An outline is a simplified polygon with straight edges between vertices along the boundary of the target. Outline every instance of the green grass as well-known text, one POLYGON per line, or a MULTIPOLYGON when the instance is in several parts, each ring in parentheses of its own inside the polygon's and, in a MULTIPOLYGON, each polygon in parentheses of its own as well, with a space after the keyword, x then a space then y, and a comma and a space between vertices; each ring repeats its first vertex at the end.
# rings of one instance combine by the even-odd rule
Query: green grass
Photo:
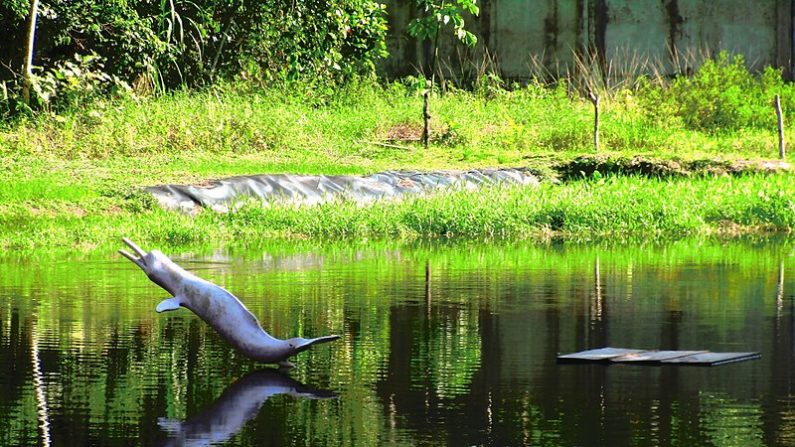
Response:
MULTIPOLYGON (((57 115, 44 114, 0 127, 0 250, 92 249, 116 244, 122 234, 159 245, 246 244, 272 239, 451 238, 493 239, 640 240, 754 233, 789 233, 795 226, 791 219, 793 192, 790 175, 656 180, 637 177, 612 176, 601 180, 575 181, 533 189, 501 188, 478 193, 456 192, 364 206, 348 203, 303 208, 281 205, 266 208, 251 206, 227 215, 204 213, 194 217, 162 211, 140 190, 143 186, 170 183, 192 183, 234 175, 285 172, 303 174, 364 174, 386 169, 455 169, 506 166, 531 166, 549 174, 552 164, 569 163, 572 178, 597 166, 572 159, 591 152, 591 104, 568 94, 564 88, 528 87, 486 95, 455 90, 432 100, 433 140, 428 150, 415 141, 390 141, 389 136, 420 133, 422 98, 403 84, 378 85, 362 83, 342 87, 329 101, 317 102, 309 92, 232 86, 199 92, 178 92, 163 97, 99 102, 94 108, 57 115)), ((744 159, 772 158, 777 152, 775 133, 762 116, 752 125, 705 130, 688 125, 672 111, 667 115, 645 109, 648 98, 629 91, 616 91, 604 102, 602 136, 603 153, 619 159, 639 155, 662 160, 717 160, 718 164, 744 159)), ((602 174, 625 171, 620 163, 608 162, 602 174)))
MULTIPOLYGON (((459 91, 432 99, 433 144, 427 151, 414 144, 397 141, 405 150, 372 144, 386 140, 395 126, 406 126, 418 133, 421 129, 422 98, 399 83, 384 87, 364 84, 342 89, 329 103, 316 104, 275 88, 263 90, 234 87, 202 92, 179 92, 155 99, 107 101, 94 108, 56 116, 44 115, 0 128, 0 157, 18 159, 25 156, 94 161, 143 156, 180 163, 186 159, 211 157, 221 162, 220 166, 203 166, 206 174, 228 174, 230 165, 241 159, 255 167, 286 166, 304 172, 333 169, 342 172, 358 172, 386 167, 451 167, 520 164, 529 156, 592 153, 592 108, 589 102, 568 95, 564 88, 546 88, 534 85, 490 97, 459 91)), ((760 117, 758 126, 701 130, 687 126, 673 110, 661 116, 651 112, 645 100, 629 91, 618 91, 602 105, 601 149, 605 151, 687 157, 776 157, 775 115, 760 117)))
POLYGON ((428 198, 412 198, 404 201, 380 203, 363 207, 349 203, 323 205, 315 208, 300 208, 281 206, 266 208, 251 206, 236 213, 212 218, 213 224, 221 223, 233 236, 248 240, 268 231, 280 237, 287 236, 336 239, 343 238, 381 237, 501 239, 508 238, 640 241, 693 236, 728 235, 751 232, 788 232, 795 227, 795 188, 791 184, 791 176, 753 176, 738 178, 714 178, 665 180, 636 177, 613 177, 597 181, 587 180, 560 185, 546 184, 539 188, 517 187, 494 188, 481 191, 455 191, 438 194, 428 198))
POLYGON ((727 237, 789 234, 795 227, 795 184, 789 174, 734 177, 707 177, 695 179, 653 179, 641 177, 610 177, 597 180, 579 180, 560 185, 546 184, 539 187, 500 187, 477 191, 447 191, 430 197, 378 202, 369 205, 341 202, 305 207, 284 204, 267 207, 248 205, 233 213, 217 214, 208 211, 192 216, 152 208, 136 210, 123 209, 90 215, 77 215, 66 207, 50 214, 22 210, 0 210, 0 247, 24 251, 57 248, 91 249, 117 245, 120 237, 127 236, 151 246, 248 245, 265 243, 270 240, 303 239, 326 241, 342 240, 425 239, 519 240, 546 241, 552 240, 597 241, 616 243, 674 240, 691 237, 727 237))

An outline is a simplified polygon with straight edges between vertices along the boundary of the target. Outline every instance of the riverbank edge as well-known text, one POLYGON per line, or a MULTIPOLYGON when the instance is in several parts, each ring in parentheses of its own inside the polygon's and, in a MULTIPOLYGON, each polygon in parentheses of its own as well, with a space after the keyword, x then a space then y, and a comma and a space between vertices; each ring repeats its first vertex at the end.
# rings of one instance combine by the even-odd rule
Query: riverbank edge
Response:
POLYGON ((795 229, 795 187, 790 187, 790 164, 769 160, 743 160, 725 161, 604 155, 574 156, 569 162, 528 160, 528 168, 543 178, 540 187, 492 187, 477 191, 450 191, 398 201, 382 201, 367 205, 339 202, 313 206, 247 204, 238 210, 221 215, 207 210, 194 215, 162 210, 141 188, 134 188, 123 196, 96 197, 97 207, 87 211, 61 200, 45 210, 24 204, 0 207, 0 248, 21 253, 55 250, 93 251, 115 246, 123 235, 153 246, 185 249, 194 246, 254 245, 274 241, 455 240, 590 243, 642 243, 689 238, 728 239, 747 238, 760 239, 789 237, 795 229))

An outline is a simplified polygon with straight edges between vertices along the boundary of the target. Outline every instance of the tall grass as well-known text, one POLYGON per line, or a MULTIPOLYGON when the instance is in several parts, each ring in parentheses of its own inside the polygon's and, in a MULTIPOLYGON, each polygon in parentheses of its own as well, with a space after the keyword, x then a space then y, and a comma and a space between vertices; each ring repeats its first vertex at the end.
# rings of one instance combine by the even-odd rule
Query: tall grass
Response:
POLYGON ((157 245, 171 246, 257 244, 270 240, 301 239, 320 241, 353 240, 406 240, 427 239, 518 240, 547 241, 553 239, 573 241, 603 241, 615 243, 673 240, 690 237, 732 237, 744 235, 788 235, 795 229, 795 187, 789 175, 753 175, 740 177, 706 177, 694 179, 661 179, 617 176, 536 187, 496 187, 478 191, 452 190, 423 198, 415 197, 397 201, 382 201, 367 205, 344 201, 312 206, 250 204, 235 212, 221 215, 208 211, 192 216, 160 210, 153 206, 117 210, 103 215, 77 215, 66 210, 51 214, 42 214, 19 207, 0 214, 0 246, 4 249, 31 250, 59 247, 96 248, 115 244, 122 235, 157 245))
MULTIPOLYGON (((473 92, 451 89, 432 102, 432 143, 429 151, 421 150, 413 141, 391 141, 391 128, 422 129, 422 82, 407 80, 381 85, 364 79, 329 93, 295 85, 262 90, 248 85, 219 86, 202 92, 179 92, 153 99, 96 102, 95 107, 58 115, 42 115, 25 122, 0 125, 0 157, 41 156, 74 159, 103 160, 116 157, 162 156, 177 157, 202 153, 229 159, 243 156, 276 163, 363 167, 440 167, 521 164, 525 158, 540 154, 591 151, 592 108, 581 90, 608 92, 602 102, 602 147, 609 151, 705 156, 752 157, 776 155, 776 117, 770 102, 775 94, 780 94, 787 123, 795 119, 795 86, 785 83, 778 72, 770 68, 758 77, 748 71, 742 58, 723 55, 701 62, 694 75, 666 79, 654 64, 638 55, 626 57, 626 66, 601 68, 595 56, 581 56, 557 84, 549 86, 537 81, 506 90, 507 84, 494 73, 481 74, 473 92), (392 143, 412 149, 406 151, 383 145, 392 143)), ((792 140, 792 129, 787 128, 786 135, 792 140)))
POLYGON ((449 238, 497 239, 502 238, 535 239, 558 238, 570 240, 641 240, 676 239, 689 236, 732 235, 743 233, 788 233, 795 228, 795 188, 787 175, 774 176, 751 176, 735 178, 665 179, 614 176, 596 180, 583 180, 560 185, 547 184, 539 188, 501 187, 477 191, 450 191, 425 198, 413 198, 397 202, 386 202, 365 206, 344 202, 305 208, 282 205, 267 207, 251 206, 227 215, 211 217, 235 234, 247 239, 259 232, 279 236, 330 239, 374 237, 449 238))
MULTIPOLYGON (((432 145, 426 150, 405 136, 422 129, 420 83, 409 79, 381 85, 364 79, 329 92, 298 85, 261 89, 249 84, 226 85, 199 92, 179 92, 155 98, 97 102, 95 107, 0 125, 0 248, 100 247, 124 234, 163 244, 243 243, 271 238, 477 238, 652 239, 702 235, 791 230, 792 189, 786 176, 675 180, 612 177, 529 189, 497 189, 476 193, 462 191, 369 206, 341 203, 308 208, 250 206, 223 217, 207 213, 193 217, 160 211, 140 191, 140 186, 169 183, 191 183, 232 175, 278 172, 314 174, 360 174, 387 169, 439 169, 530 165, 544 169, 591 151, 592 106, 564 82, 549 86, 537 81, 507 89, 497 75, 483 79, 474 91, 460 91, 451 86, 432 102, 432 145)), ((795 86, 783 82, 779 73, 769 69, 760 76, 749 73, 742 60, 724 55, 703 62, 694 76, 663 80, 640 76, 624 83, 614 83, 602 111, 602 143, 606 154, 627 158, 638 153, 660 159, 723 160, 773 157, 777 152, 775 115, 767 101, 774 91, 781 95, 788 123, 795 117, 795 86)), ((785 132, 792 139, 791 125, 785 132)))

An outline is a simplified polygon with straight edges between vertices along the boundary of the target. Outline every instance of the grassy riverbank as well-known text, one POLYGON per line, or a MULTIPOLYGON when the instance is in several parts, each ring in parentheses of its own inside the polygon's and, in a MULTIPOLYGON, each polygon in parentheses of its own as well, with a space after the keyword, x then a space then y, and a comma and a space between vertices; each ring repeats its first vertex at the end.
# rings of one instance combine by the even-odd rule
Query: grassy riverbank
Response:
MULTIPOLYGON (((384 85, 352 84, 326 97, 315 92, 274 88, 262 90, 241 86, 172 94, 164 97, 100 102, 88 109, 57 115, 42 115, 0 127, 0 248, 6 250, 91 249, 116 245, 123 234, 154 246, 258 243, 267 239, 458 238, 488 239, 649 240, 695 236, 788 233, 795 227, 795 191, 789 174, 740 176, 735 178, 694 176, 657 179, 621 176, 622 167, 575 181, 579 169, 589 174, 594 166, 571 161, 582 153, 591 153, 591 105, 561 88, 548 88, 533 84, 516 90, 454 91, 433 100, 433 142, 426 151, 417 141, 421 127, 421 99, 409 82, 384 85), (139 188, 146 185, 199 182, 231 175, 277 172, 327 174, 363 174, 386 169, 460 169, 487 166, 531 166, 550 177, 567 169, 563 185, 546 184, 539 188, 501 188, 475 193, 461 191, 374 205, 336 204, 305 208, 278 205, 267 209, 251 206, 223 216, 205 212, 193 217, 159 210, 139 188)), ((604 101, 602 136, 603 152, 618 160, 640 155, 674 164, 704 165, 700 160, 717 160, 724 165, 740 160, 771 158, 776 154, 775 115, 716 129, 698 128, 671 111, 668 115, 647 112, 648 97, 633 96, 632 91, 615 91, 604 101)))
MULTIPOLYGON (((217 244, 257 244, 273 239, 297 238, 318 240, 419 238, 510 239, 630 242, 658 241, 688 237, 715 237, 758 236, 788 234, 795 226, 795 186, 790 175, 758 175, 735 178, 729 177, 689 179, 651 179, 640 177, 612 177, 599 180, 581 180, 560 185, 546 184, 538 188, 502 187, 475 192, 463 191, 441 193, 428 198, 413 198, 397 202, 385 202, 364 206, 351 203, 336 203, 310 207, 279 205, 266 208, 252 205, 235 212, 221 215, 209 212, 191 216, 161 210, 154 206, 135 209, 99 205, 95 213, 77 212, 68 205, 44 212, 23 207, 3 211, 0 245, 7 249, 28 250, 68 247, 89 249, 118 244, 119 238, 125 235, 155 246, 183 246, 217 244)), ((100 202, 113 203, 111 198, 96 198, 100 202)))

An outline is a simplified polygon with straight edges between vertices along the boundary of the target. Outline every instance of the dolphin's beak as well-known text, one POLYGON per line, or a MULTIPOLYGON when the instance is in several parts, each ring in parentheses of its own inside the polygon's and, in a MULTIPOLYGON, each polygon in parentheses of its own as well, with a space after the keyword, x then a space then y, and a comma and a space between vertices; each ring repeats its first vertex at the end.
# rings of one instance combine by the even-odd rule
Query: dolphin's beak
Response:
POLYGON ((303 387, 298 387, 290 394, 296 397, 319 400, 330 399, 334 399, 338 397, 337 394, 332 391, 315 389, 307 387, 301 386, 303 387))
POLYGON ((135 253, 138 257, 130 253, 123 249, 118 250, 119 253, 137 265, 146 272, 146 258, 145 260, 146 253, 137 245, 126 237, 123 237, 122 239, 124 243, 128 245, 135 253))
POLYGON ((325 343, 329 342, 334 341, 341 337, 338 335, 331 335, 329 336, 320 337, 312 339, 303 339, 298 343, 297 343, 295 348, 297 353, 301 352, 316 344, 325 343))

